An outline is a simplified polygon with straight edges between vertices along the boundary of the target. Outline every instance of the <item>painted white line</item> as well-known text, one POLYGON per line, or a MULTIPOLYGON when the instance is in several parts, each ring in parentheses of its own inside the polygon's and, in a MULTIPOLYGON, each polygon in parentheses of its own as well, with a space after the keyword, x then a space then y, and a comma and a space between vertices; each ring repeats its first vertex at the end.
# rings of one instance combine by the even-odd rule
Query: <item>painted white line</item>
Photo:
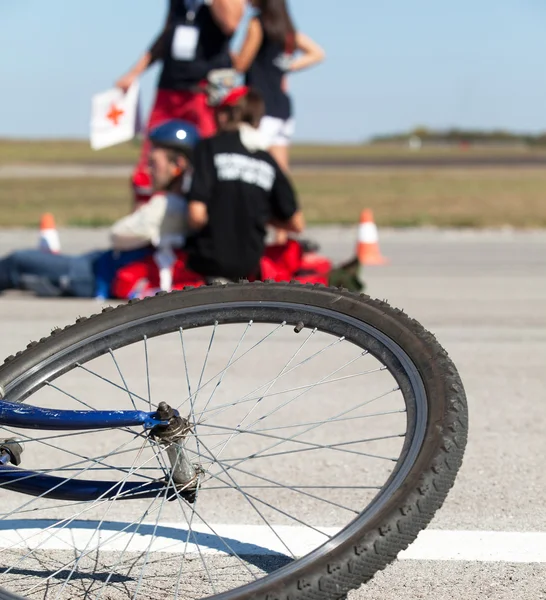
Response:
POLYGON ((420 533, 416 541, 405 551, 399 554, 399 559, 420 560, 485 562, 530 563, 546 563, 546 532, 502 532, 480 531, 457 531, 425 530, 420 533))
MULTIPOLYGON (((37 521, 13 522, 11 530, 9 521, 0 522, 0 549, 83 550, 99 545, 102 551, 118 551, 141 552, 151 546, 153 552, 181 553, 186 550, 189 554, 197 553, 197 544, 203 554, 267 555, 292 553, 298 557, 306 555, 338 532, 339 528, 319 528, 322 533, 302 527, 275 526, 273 531, 265 526, 237 525, 213 525, 214 532, 204 525, 196 526, 189 538, 187 530, 175 523, 161 523, 152 541, 155 524, 144 524, 137 528, 122 522, 102 523, 100 533, 96 532, 97 522, 84 521, 72 522, 70 528, 54 528, 54 521, 37 521)), ((460 561, 478 562, 541 563, 546 563, 546 532, 503 532, 424 530, 410 547, 399 555, 400 560, 460 561)))

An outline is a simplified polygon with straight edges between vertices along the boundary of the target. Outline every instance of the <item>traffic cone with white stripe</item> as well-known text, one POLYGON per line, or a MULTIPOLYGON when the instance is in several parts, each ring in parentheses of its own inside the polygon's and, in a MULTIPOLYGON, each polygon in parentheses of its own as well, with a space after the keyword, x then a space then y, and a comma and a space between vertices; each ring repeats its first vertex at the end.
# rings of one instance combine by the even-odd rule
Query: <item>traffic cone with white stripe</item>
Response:
POLYGON ((40 222, 40 226, 39 249, 43 252, 55 254, 60 253, 61 249, 60 240, 53 215, 49 213, 46 213, 42 215, 40 222))
POLYGON ((389 261, 380 253, 378 234, 378 230, 373 218, 373 212, 369 209, 364 209, 361 214, 358 234, 357 255, 359 264, 363 266, 385 265, 389 261))

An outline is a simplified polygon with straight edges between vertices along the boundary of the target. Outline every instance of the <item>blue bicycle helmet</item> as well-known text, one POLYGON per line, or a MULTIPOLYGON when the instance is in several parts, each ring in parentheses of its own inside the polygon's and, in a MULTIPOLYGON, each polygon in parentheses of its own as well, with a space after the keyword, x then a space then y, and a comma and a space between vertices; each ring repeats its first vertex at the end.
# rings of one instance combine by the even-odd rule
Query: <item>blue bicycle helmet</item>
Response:
POLYGON ((150 131, 149 138, 153 145, 163 148, 174 150, 183 154, 191 161, 193 157, 193 150, 200 138, 197 128, 191 123, 181 120, 171 120, 157 127, 150 131))

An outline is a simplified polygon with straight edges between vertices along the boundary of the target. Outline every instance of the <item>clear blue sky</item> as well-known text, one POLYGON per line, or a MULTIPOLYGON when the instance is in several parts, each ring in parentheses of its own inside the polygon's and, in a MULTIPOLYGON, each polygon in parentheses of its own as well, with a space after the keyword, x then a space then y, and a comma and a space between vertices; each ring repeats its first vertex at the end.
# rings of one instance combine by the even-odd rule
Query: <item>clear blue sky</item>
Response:
MULTIPOLYGON (((292 76, 291 85, 296 104, 298 140, 359 142, 375 134, 404 130, 419 125, 441 128, 452 126, 487 128, 499 127, 531 132, 546 130, 546 2, 542 0, 393 0, 291 0, 292 10, 298 28, 315 38, 327 51, 327 61, 315 70, 292 76)), ((87 137, 91 94, 106 89, 131 66, 159 30, 165 16, 167 0, 0 0, 0 137, 87 137)), ((149 108, 158 71, 152 68, 144 79, 144 107, 149 108)))

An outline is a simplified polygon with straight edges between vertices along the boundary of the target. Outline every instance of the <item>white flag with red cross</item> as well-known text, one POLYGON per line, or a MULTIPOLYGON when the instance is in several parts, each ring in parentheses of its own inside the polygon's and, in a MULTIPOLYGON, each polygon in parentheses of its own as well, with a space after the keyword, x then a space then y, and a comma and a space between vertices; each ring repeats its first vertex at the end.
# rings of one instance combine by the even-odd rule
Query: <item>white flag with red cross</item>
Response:
POLYGON ((121 89, 116 88, 94 95, 92 99, 92 109, 90 129, 90 141, 92 149, 97 150, 119 144, 133 139, 140 130, 139 97, 139 83, 137 79, 125 94, 121 89))

